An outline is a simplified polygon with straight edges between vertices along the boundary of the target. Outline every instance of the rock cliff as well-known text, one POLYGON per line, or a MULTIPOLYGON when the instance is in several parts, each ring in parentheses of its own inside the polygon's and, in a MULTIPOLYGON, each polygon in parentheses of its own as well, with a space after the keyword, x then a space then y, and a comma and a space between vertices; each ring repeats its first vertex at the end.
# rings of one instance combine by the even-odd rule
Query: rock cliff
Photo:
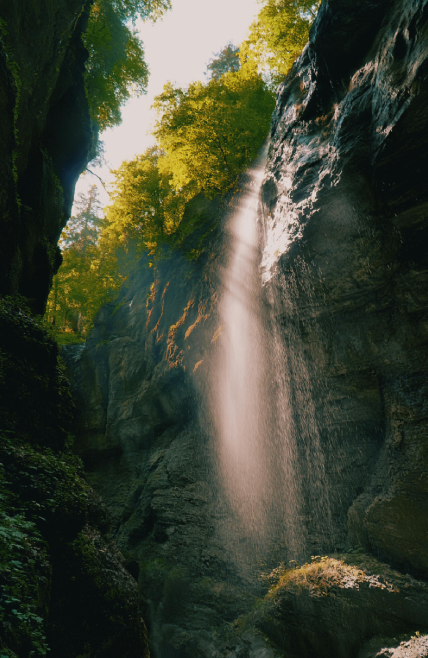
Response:
POLYGON ((3 656, 45 656, 48 649, 53 657, 74 658, 78 655, 146 657, 145 630, 139 612, 137 584, 124 566, 123 558, 112 540, 105 508, 85 480, 82 465, 70 449, 74 424, 74 406, 57 345, 42 326, 27 313, 12 303, 0 300, 0 309, 0 448, 0 648, 3 656))
POLYGON ((83 75, 87 52, 81 40, 90 2, 60 0, 54 3, 41 0, 29 5, 25 2, 3 3, 0 12, 0 111, 2 119, 0 130, 0 176, 2 183, 0 202, 0 228, 2 237, 0 248, 0 293, 6 295, 21 294, 28 298, 34 311, 43 313, 53 276, 62 260, 57 244, 62 229, 70 216, 76 180, 93 154, 94 136, 85 91, 83 75))
MULTIPOLYGON (((150 622, 151 646, 155 657, 308 657, 366 658, 373 656, 425 655, 427 626, 426 553, 428 514, 426 377, 427 369, 427 191, 425 180, 427 148, 428 3, 424 0, 330 0, 323 4, 311 32, 309 43, 278 91, 261 211, 265 240, 262 263, 267 315, 281 343, 280 365, 292 405, 286 441, 292 443, 303 500, 302 528, 308 553, 341 551, 330 561, 277 573, 277 581, 269 591, 257 578, 288 557, 274 536, 264 544, 263 566, 257 565, 259 547, 251 546, 237 525, 217 480, 205 375, 221 348, 223 327, 219 323, 220 275, 227 252, 227 211, 203 257, 194 265, 178 253, 150 269, 144 259, 117 302, 101 310, 85 347, 67 348, 66 356, 80 413, 78 448, 91 484, 102 496, 113 517, 114 534, 132 572, 138 576, 145 615, 150 622), (357 566, 348 564, 352 555, 361 555, 357 566)), ((223 211, 200 201, 198 212, 214 217, 223 211)), ((239 194, 228 208, 239 207, 239 194)))
POLYGON ((62 260, 57 244, 62 229, 70 215, 76 180, 90 158, 95 142, 83 77, 87 52, 81 40, 90 3, 79 0, 31 1, 1 2, 0 13, 0 389, 0 654, 11 658, 50 655, 60 658, 82 656, 147 656, 146 631, 139 612, 139 596, 136 581, 125 568, 123 557, 112 540, 105 508, 85 480, 81 463, 71 451, 74 425, 74 407, 57 344, 32 313, 43 313, 53 276, 62 260))
MULTIPOLYGON (((227 504, 219 489, 213 466, 213 448, 203 398, 208 394, 205 377, 222 339, 217 317, 218 281, 224 257, 220 230, 203 258, 194 264, 178 252, 151 268, 147 259, 139 262, 139 270, 122 290, 118 302, 103 307, 85 346, 63 348, 79 413, 76 449, 83 459, 88 480, 103 499, 113 521, 113 532, 131 572, 138 578, 143 600, 143 615, 149 626, 152 653, 156 656, 217 656, 219 650, 225 651, 233 631, 229 624, 250 607, 263 588, 247 574, 239 574, 233 559, 236 543, 246 539, 235 532, 227 504)), ((223 227, 228 213, 240 201, 227 198, 222 203, 199 200, 190 212, 203 212, 210 221, 217 217, 223 227)))
MULTIPOLYGON (((300 350, 311 376, 316 418, 325 451, 326 481, 337 526, 348 516, 349 539, 400 566, 426 576, 428 572, 425 549, 428 530, 427 427, 426 388, 427 362, 427 258, 424 246, 428 229, 426 216, 427 190, 425 176, 427 157, 426 95, 428 7, 425 2, 383 2, 339 3, 324 3, 311 33, 309 45, 279 89, 264 193, 268 240, 264 255, 265 275, 271 282, 273 302, 289 342, 297 337, 290 350, 300 350)), ((299 377, 290 372, 290 380, 298 389, 299 377)))

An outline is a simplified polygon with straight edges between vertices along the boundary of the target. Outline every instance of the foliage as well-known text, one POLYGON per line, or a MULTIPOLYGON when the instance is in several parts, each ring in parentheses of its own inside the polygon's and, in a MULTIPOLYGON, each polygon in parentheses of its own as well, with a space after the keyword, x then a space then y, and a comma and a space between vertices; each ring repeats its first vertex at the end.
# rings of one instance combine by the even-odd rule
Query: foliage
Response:
POLYGON ((163 93, 154 100, 159 117, 155 131, 160 146, 151 148, 132 161, 123 163, 116 173, 116 186, 112 196, 112 204, 107 208, 105 225, 100 242, 101 249, 112 246, 126 252, 133 243, 139 251, 144 250, 150 254, 159 256, 167 248, 176 248, 185 245, 186 255, 193 259, 201 253, 204 240, 215 226, 210 199, 223 194, 234 185, 238 176, 256 156, 269 128, 270 117, 274 100, 260 76, 244 68, 237 72, 229 72, 204 84, 197 82, 184 89, 174 87, 170 82, 165 85, 163 93), (191 234, 197 236, 197 240, 187 240, 191 234))
MULTIPOLYGON (((45 598, 50 575, 46 560, 46 545, 35 523, 27 518, 16 506, 16 501, 9 490, 10 483, 6 479, 6 466, 2 463, 0 467, 0 589, 1 593, 0 604, 0 655, 12 656, 16 655, 11 646, 18 651, 25 647, 29 656, 46 656, 48 649, 46 642, 44 616, 46 611, 45 598)), ((3 453, 5 435, 1 435, 1 447, 3 453)))
POLYGON ((154 21, 162 17, 167 10, 171 8, 171 4, 170 0, 111 0, 111 3, 114 9, 123 20, 129 20, 134 21, 138 14, 144 21, 148 19, 154 21))
POLYGON ((113 246, 117 249, 127 250, 132 242, 136 241, 139 247, 152 252, 159 243, 167 243, 169 235, 173 232, 180 212, 182 202, 176 194, 171 185, 171 174, 159 170, 158 163, 161 152, 157 147, 152 147, 132 161, 124 162, 116 172, 115 189, 111 196, 113 203, 107 208, 105 228, 102 237, 102 247, 105 249, 113 246))
POLYGON ((237 175, 245 169, 255 157, 269 130, 270 116, 273 109, 273 97, 266 88, 260 76, 249 71, 244 66, 240 71, 226 73, 219 79, 212 79, 205 85, 199 82, 193 83, 185 90, 174 87, 170 82, 165 85, 163 93, 156 98, 154 106, 159 116, 154 133, 164 154, 159 161, 160 170, 172 174, 172 185, 188 200, 201 192, 211 198, 229 188, 236 179, 237 175))
POLYGON ((136 31, 128 21, 134 21, 138 15, 142 18, 156 20, 171 6, 169 0, 96 0, 92 6, 84 41, 89 53, 89 58, 86 65, 86 83, 89 102, 92 116, 101 130, 121 122, 120 106, 130 97, 131 92, 141 95, 146 89, 149 71, 144 59, 144 49, 136 31))
POLYGON ((40 581, 40 565, 45 559, 45 545, 34 523, 27 521, 23 515, 4 510, 0 505, 0 584, 2 595, 0 602, 0 651, 2 656, 13 656, 17 655, 10 648, 26 647, 29 656, 46 656, 48 648, 46 642, 43 618, 40 614, 40 600, 42 596, 40 581))
POLYGON ((306 591, 312 596, 319 597, 328 595, 331 590, 337 587, 354 587, 358 588, 359 584, 370 579, 371 586, 386 587, 393 592, 397 586, 397 582, 407 578, 393 571, 388 567, 371 556, 362 554, 360 549, 351 551, 347 554, 328 556, 311 556, 311 562, 300 565, 292 559, 289 569, 282 563, 269 574, 263 574, 262 578, 270 587, 266 600, 271 599, 283 591, 298 593, 306 591))
POLYGON ((84 37, 85 44, 90 54, 86 67, 86 83, 91 113, 101 130, 119 123, 121 119, 120 106, 129 98, 131 89, 138 94, 146 90, 148 78, 148 69, 144 59, 144 50, 135 31, 126 25, 108 0, 100 0, 92 6, 88 28, 84 37))
POLYGON ((47 522, 55 521, 59 530, 61 524, 66 532, 70 532, 72 524, 82 525, 88 500, 88 487, 82 478, 83 468, 80 459, 66 449, 60 452, 47 448, 42 451, 37 447, 32 446, 14 433, 0 430, 1 444, 0 452, 3 464, 8 470, 13 472, 13 476, 8 484, 10 490, 14 495, 19 497, 21 508, 31 520, 43 525, 47 522))
POLYGON ((215 79, 219 79, 225 73, 233 71, 239 71, 240 67, 239 49, 231 43, 228 43, 220 52, 215 54, 215 57, 210 60, 207 66, 207 71, 205 75, 215 79))
POLYGON ((81 194, 76 204, 77 213, 71 219, 64 230, 60 242, 63 249, 63 263, 54 279, 52 288, 47 303, 47 321, 54 329, 57 340, 62 343, 79 342, 87 333, 92 325, 92 321, 102 304, 111 300, 123 279, 117 270, 116 256, 106 245, 106 240, 104 240, 102 249, 99 244, 99 237, 103 221, 99 216, 99 204, 96 186, 93 186, 87 196, 81 194))
POLYGON ((241 62, 259 72, 263 72, 270 85, 274 87, 284 78, 296 58, 300 54, 307 42, 311 25, 322 0, 264 0, 263 6, 256 19, 250 27, 249 35, 240 47, 240 56, 241 62))

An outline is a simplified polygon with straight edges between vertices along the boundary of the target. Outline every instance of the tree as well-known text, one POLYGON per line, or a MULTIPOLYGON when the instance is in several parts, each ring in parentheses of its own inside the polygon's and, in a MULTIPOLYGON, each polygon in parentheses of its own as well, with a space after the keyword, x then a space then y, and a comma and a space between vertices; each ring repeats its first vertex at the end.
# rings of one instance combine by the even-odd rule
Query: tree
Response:
POLYGON ((89 192, 88 196, 81 194, 77 204, 77 212, 71 219, 61 237, 60 244, 63 250, 63 262, 53 282, 53 286, 47 302, 47 319, 55 329, 60 342, 68 335, 85 336, 92 325, 92 321, 102 304, 110 299, 124 279, 117 270, 116 259, 112 253, 100 247, 100 236, 104 221, 99 216, 100 206, 95 185, 89 192))
POLYGON ((201 192, 210 198, 226 190, 255 157, 269 130, 270 118, 274 105, 273 97, 266 87, 261 76, 243 67, 240 71, 225 73, 218 79, 212 79, 205 85, 198 82, 191 84, 186 90, 174 87, 171 83, 165 85, 163 93, 156 97, 154 105, 159 117, 154 133, 164 154, 159 159, 159 169, 172 175, 172 184, 177 191, 190 198, 201 192))
POLYGON ((235 47, 232 43, 228 43, 220 52, 215 54, 215 58, 210 60, 207 66, 207 72, 204 74, 209 78, 213 78, 218 80, 223 74, 232 71, 239 71, 240 67, 239 48, 235 47))
POLYGON ((154 100, 159 118, 154 131, 159 144, 129 162, 124 162, 116 172, 115 189, 111 196, 112 204, 107 207, 105 222, 100 239, 100 248, 105 253, 114 253, 120 262, 129 261, 136 251, 158 256, 171 248, 187 248, 192 231, 198 230, 198 248, 190 247, 189 257, 196 258, 203 248, 202 243, 211 230, 204 222, 214 221, 212 213, 204 219, 201 200, 192 205, 191 213, 184 212, 199 195, 209 199, 222 194, 234 184, 238 176, 256 156, 268 132, 274 99, 260 76, 244 66, 241 70, 227 72, 205 84, 196 82, 184 90, 167 82, 163 92, 154 100))
POLYGON ((75 204, 77 214, 71 217, 63 231, 60 240, 60 246, 64 249, 74 248, 79 253, 84 255, 87 249, 96 245, 98 241, 100 230, 103 222, 100 217, 101 207, 98 198, 98 192, 95 184, 89 190, 87 196, 80 193, 75 204))
POLYGON ((263 6, 256 19, 250 27, 249 36, 240 46, 240 55, 241 63, 245 63, 260 73, 263 72, 267 80, 272 87, 276 86, 284 77, 308 41, 309 31, 322 0, 265 0, 263 6))
POLYGON ((83 39, 90 55, 86 64, 86 86, 92 116, 101 130, 121 122, 120 106, 129 98, 131 93, 140 94, 146 91, 149 71, 144 59, 144 49, 136 31, 132 24, 138 16, 144 19, 157 20, 170 6, 170 0, 96 0, 91 8, 88 25, 83 39))
POLYGON ((126 252, 132 243, 138 250, 143 249, 153 253, 157 246, 167 244, 179 221, 182 202, 171 185, 171 174, 158 168, 158 161, 162 154, 158 147, 151 147, 142 155, 129 162, 124 162, 116 172, 115 189, 111 195, 112 203, 106 210, 105 228, 102 234, 101 242, 104 250, 116 251, 121 250, 126 252))

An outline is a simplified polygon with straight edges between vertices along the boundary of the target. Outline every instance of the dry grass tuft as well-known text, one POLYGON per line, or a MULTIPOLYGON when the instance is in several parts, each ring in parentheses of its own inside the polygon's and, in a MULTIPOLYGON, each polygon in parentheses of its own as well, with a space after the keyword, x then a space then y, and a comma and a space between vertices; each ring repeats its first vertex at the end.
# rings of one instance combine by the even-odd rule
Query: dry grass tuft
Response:
POLYGON ((325 556, 317 556, 312 558, 312 562, 295 568, 285 569, 284 565, 281 573, 276 570, 279 576, 276 584, 272 586, 267 597, 273 597, 283 588, 299 593, 306 589, 312 596, 325 596, 330 589, 338 587, 353 587, 360 581, 365 581, 365 573, 355 566, 347 565, 341 560, 325 556))
POLYGON ((349 558, 347 554, 332 557, 326 556, 313 556, 312 561, 301 566, 294 562, 295 567, 287 568, 282 563, 271 574, 262 576, 271 586, 267 598, 275 597, 280 591, 285 589, 291 592, 299 594, 306 590, 312 596, 325 596, 333 589, 358 588, 361 583, 367 583, 372 587, 377 587, 394 591, 399 591, 393 577, 393 573, 389 569, 387 573, 379 572, 383 565, 375 560, 369 560, 370 564, 364 562, 362 555, 358 561, 353 556, 349 558))

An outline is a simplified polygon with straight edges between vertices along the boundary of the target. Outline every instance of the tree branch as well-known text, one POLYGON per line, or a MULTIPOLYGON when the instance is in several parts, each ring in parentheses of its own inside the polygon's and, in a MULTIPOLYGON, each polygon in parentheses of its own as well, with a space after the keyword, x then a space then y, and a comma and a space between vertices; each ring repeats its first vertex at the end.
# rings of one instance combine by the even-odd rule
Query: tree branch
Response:
POLYGON ((99 176, 88 168, 87 166, 85 169, 85 171, 98 178, 107 194, 110 196, 110 194, 107 189, 104 182, 101 178, 100 176, 99 176))

